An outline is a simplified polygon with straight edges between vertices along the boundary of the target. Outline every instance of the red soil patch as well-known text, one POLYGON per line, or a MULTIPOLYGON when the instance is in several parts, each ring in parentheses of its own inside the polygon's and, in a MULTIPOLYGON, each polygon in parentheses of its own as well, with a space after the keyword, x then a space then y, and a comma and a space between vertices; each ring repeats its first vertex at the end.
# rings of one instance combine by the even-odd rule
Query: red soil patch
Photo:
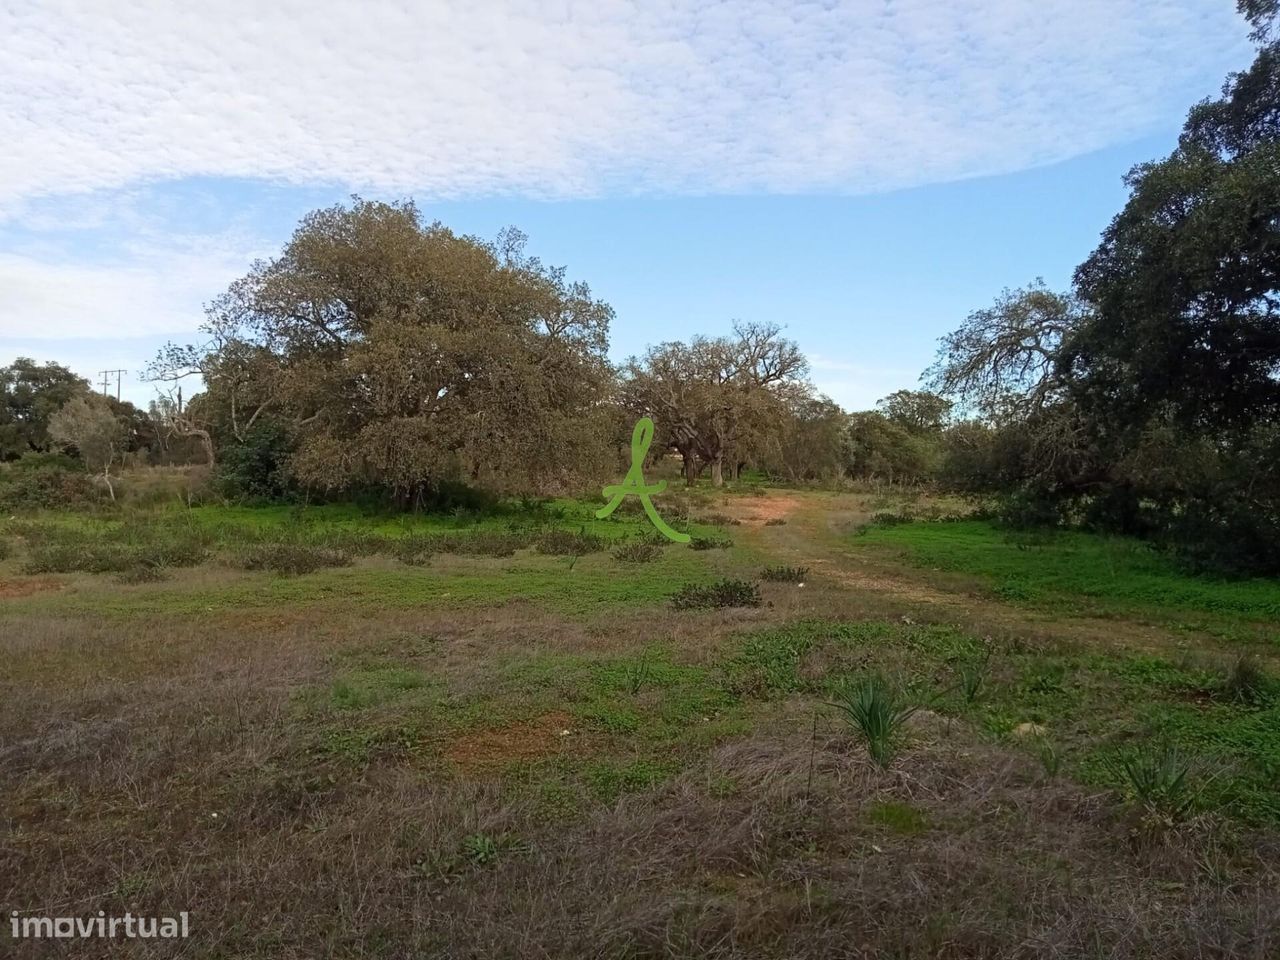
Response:
POLYGON ((801 501, 795 497, 784 495, 766 495, 752 499, 732 499, 726 502, 726 511, 744 522, 763 524, 770 520, 785 519, 799 506, 801 501))
POLYGON ((0 599, 9 599, 27 596, 39 592, 62 589, 63 585, 61 581, 48 577, 38 577, 19 580, 0 580, 0 599))
POLYGON ((499 767, 514 761, 536 759, 556 752, 567 742, 580 735, 573 727, 573 719, 567 712, 555 711, 530 720, 520 722, 504 727, 467 733, 456 740, 445 750, 447 758, 462 768, 469 770, 499 767))

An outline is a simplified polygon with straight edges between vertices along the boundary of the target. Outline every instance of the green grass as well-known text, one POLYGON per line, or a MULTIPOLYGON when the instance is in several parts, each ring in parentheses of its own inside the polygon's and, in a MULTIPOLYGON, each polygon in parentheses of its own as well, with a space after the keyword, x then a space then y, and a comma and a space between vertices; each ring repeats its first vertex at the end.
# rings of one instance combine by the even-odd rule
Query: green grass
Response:
POLYGON ((1169 559, 1137 540, 1067 531, 1048 537, 1017 534, 982 521, 920 522, 867 528, 859 539, 867 545, 899 548, 915 566, 969 574, 984 580, 995 596, 1006 601, 1059 608, 1078 605, 1084 597, 1098 609, 1157 608, 1161 610, 1220 615, 1253 620, 1280 619, 1280 582, 1264 579, 1228 581, 1198 577, 1183 572, 1169 559))

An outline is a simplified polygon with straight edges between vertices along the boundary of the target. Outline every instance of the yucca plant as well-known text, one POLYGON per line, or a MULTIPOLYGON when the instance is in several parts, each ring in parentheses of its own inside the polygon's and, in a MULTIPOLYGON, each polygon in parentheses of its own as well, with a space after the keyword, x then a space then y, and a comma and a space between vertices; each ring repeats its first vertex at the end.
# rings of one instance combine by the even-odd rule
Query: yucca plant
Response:
POLYGON ((836 700, 830 704, 840 711, 850 726, 858 730, 866 741, 870 756, 880 766, 887 767, 892 759, 901 729, 919 707, 910 703, 882 677, 870 676, 841 690, 836 700))
POLYGON ((1166 822, 1175 822, 1185 817, 1194 805, 1197 794, 1190 781, 1191 762, 1172 746, 1165 745, 1157 748, 1141 747, 1115 754, 1108 763, 1109 771, 1120 783, 1127 800, 1143 809, 1148 815, 1166 822))
POLYGON ((961 665, 959 671, 959 688, 966 703, 972 704, 976 702, 980 696, 989 671, 991 653, 989 648, 980 660, 966 662, 961 665))

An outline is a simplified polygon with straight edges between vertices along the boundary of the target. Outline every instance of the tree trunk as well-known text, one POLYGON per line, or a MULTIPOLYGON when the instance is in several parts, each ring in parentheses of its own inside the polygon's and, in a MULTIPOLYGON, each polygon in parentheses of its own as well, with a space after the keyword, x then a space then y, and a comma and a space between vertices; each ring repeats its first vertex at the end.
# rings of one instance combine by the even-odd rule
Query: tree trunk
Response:
POLYGON ((712 482, 712 487, 722 487, 724 482, 722 457, 718 457, 711 462, 712 482))
POLYGON ((691 487, 695 484, 698 473, 696 457, 692 452, 685 451, 681 451, 683 462, 683 472, 685 479, 686 485, 691 487))

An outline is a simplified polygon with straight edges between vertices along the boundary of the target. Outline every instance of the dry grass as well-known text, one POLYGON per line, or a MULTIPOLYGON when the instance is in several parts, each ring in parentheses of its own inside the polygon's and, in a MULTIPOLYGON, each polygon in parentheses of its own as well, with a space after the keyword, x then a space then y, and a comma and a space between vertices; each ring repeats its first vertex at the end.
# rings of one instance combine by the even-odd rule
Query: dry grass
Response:
MULTIPOLYGON (((814 695, 797 694, 686 704, 713 685, 747 632, 813 619, 941 618, 983 631, 998 649, 1060 651, 1109 644, 1215 643, 1143 624, 1055 622, 962 596, 955 607, 832 575, 847 568, 825 530, 856 512, 849 496, 794 497, 784 525, 743 524, 749 558, 711 550, 716 576, 750 573, 767 563, 813 563, 807 583, 764 583, 762 607, 682 612, 660 602, 571 616, 528 601, 446 610, 355 608, 340 595, 268 608, 232 605, 165 616, 95 617, 68 602, 118 591, 222 590, 250 575, 217 567, 177 571, 172 582, 119 587, 84 574, 3 580, 20 586, 0 610, 0 908, 36 914, 192 913, 193 939, 179 946, 162 941, 76 943, 60 953, 39 942, 11 942, 0 924, 5 956, 257 957, 553 957, 1252 958, 1280 956, 1280 835, 1204 814, 1163 833, 1146 832, 1110 793, 1046 774, 1032 752, 927 710, 914 715, 893 766, 882 771, 814 695), (588 689, 614 663, 609 686, 588 689)), ((794 667, 805 682, 861 663, 863 649, 805 653, 794 667)), ((761 518, 782 509, 775 496, 729 500, 723 509, 761 518)), ((485 565, 495 581, 512 576, 506 558, 457 561, 485 565)), ((918 653, 907 647, 884 655, 905 668, 918 653)), ((343 576, 378 576, 380 567, 356 565, 343 576)), ((621 577, 635 572, 605 556, 621 577)))

